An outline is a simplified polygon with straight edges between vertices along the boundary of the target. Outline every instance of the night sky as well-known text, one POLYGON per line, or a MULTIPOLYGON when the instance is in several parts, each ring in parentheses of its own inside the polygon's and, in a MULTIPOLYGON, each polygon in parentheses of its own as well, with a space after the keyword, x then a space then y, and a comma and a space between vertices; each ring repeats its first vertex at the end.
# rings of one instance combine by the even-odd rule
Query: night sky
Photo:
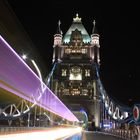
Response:
POLYGON ((139 40, 139 23, 138 25, 139 17, 139 13, 138 4, 133 1, 129 2, 115 1, 94 1, 82 0, 78 1, 68 0, 54 0, 48 1, 42 0, 38 1, 28 0, 8 0, 8 1, 16 15, 33 42, 41 56, 47 69, 51 70, 52 64, 53 40, 53 36, 56 32, 58 20, 61 20, 61 28, 64 35, 72 24, 73 16, 74 18, 77 12, 82 19, 82 23, 90 35, 91 34, 93 25, 92 23, 95 18, 98 31, 100 35, 100 57, 101 61, 100 72, 100 76, 103 84, 108 94, 122 103, 127 104, 136 103, 140 103, 140 90, 139 92, 140 82, 139 83, 140 76, 139 47, 140 47, 139 40))

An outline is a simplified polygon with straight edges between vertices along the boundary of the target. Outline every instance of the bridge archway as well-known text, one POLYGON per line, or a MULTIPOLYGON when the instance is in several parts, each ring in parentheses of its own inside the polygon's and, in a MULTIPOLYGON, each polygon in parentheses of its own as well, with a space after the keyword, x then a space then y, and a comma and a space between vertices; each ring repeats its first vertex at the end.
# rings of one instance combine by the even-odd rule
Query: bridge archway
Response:
POLYGON ((79 108, 79 110, 75 111, 73 111, 74 115, 78 118, 80 124, 85 130, 88 126, 88 116, 86 110, 83 108, 79 108))

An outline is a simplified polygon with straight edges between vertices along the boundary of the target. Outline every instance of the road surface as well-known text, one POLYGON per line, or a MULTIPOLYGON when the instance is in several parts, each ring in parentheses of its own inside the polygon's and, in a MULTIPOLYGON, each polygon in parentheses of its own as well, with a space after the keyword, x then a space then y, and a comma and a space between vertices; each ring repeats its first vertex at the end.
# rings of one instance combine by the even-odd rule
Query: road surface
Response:
POLYGON ((108 135, 103 134, 96 132, 98 133, 90 131, 88 131, 90 132, 86 131, 81 134, 83 135, 79 134, 78 134, 72 137, 65 139, 66 140, 123 140, 123 139, 108 135))

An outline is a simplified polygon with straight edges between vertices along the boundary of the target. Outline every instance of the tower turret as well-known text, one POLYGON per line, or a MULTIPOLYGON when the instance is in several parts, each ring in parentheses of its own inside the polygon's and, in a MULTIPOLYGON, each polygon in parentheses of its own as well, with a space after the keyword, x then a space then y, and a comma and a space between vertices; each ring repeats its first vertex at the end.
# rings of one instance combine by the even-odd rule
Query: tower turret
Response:
POLYGON ((94 19, 93 24, 93 28, 91 36, 91 40, 92 54, 92 59, 94 59, 94 60, 98 65, 100 61, 99 52, 100 45, 99 42, 99 35, 96 27, 96 23, 94 19))
POLYGON ((58 24, 58 25, 56 33, 54 36, 54 45, 61 45, 62 39, 62 32, 60 26, 61 23, 59 19, 58 24))
POLYGON ((98 45, 99 45, 99 35, 96 27, 96 23, 94 19, 93 24, 93 28, 91 38, 91 44, 98 45))
POLYGON ((54 49, 53 56, 53 61, 52 59, 53 63, 55 61, 60 61, 61 45, 62 43, 62 32, 60 26, 61 23, 59 19, 58 24, 58 25, 56 33, 54 36, 54 46, 53 44, 54 49))

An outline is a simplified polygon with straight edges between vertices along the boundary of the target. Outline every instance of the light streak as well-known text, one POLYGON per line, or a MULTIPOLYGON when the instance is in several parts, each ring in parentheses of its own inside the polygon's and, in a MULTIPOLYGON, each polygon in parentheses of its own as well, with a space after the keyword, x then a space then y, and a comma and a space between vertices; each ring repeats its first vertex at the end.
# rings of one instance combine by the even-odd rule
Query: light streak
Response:
POLYGON ((32 131, 31 130, 30 134, 28 130, 26 134, 26 130, 24 133, 8 134, 4 135, 0 135, 0 139, 5 140, 26 140, 24 139, 29 140, 58 140, 66 138, 64 137, 69 137, 71 136, 82 132, 82 128, 80 127, 63 127, 65 128, 60 128, 48 129, 44 130, 40 131, 42 130, 36 132, 32 131))
POLYGON ((23 60, 11 47, 2 37, 1 35, 0 37, 0 88, 2 88, 12 93, 33 103, 36 102, 37 104, 38 105, 66 119, 66 120, 73 121, 78 121, 78 120, 75 116, 60 100, 43 82, 43 88, 44 94, 42 94, 41 98, 38 99, 39 95, 40 88, 40 83, 42 83, 42 81, 33 71, 23 60))

